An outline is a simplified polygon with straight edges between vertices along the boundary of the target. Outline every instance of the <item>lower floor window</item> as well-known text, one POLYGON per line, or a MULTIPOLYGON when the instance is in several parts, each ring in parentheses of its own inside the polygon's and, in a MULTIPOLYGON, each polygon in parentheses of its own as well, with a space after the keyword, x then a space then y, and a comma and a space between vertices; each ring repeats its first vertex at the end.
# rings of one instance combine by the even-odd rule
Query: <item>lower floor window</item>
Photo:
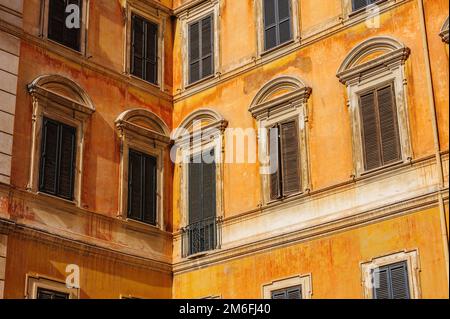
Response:
POLYGON ((42 288, 38 288, 37 293, 37 299, 51 299, 58 300, 65 299, 69 299, 69 294, 67 293, 60 292, 42 288))
POLYGON ((384 266, 373 270, 372 273, 374 285, 373 298, 376 299, 410 299, 410 294, 408 273, 407 262, 401 262, 393 264, 384 266))
POLYGON ((129 154, 128 189, 128 218, 149 224, 156 225, 157 179, 157 160, 155 157, 139 152, 130 149, 129 154))
POLYGON ((300 286, 294 286, 296 287, 291 287, 289 288, 272 291, 271 295, 271 299, 302 299, 302 287, 300 286))

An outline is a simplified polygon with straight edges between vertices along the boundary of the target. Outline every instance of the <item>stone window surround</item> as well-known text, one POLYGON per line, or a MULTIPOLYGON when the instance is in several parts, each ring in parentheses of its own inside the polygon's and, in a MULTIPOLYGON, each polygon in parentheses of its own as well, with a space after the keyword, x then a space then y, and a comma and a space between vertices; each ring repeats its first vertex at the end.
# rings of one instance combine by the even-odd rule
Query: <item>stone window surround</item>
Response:
POLYGON ((301 286, 302 294, 302 299, 311 299, 312 295, 312 274, 308 274, 304 275, 298 275, 277 280, 273 281, 262 286, 262 293, 263 299, 272 299, 272 292, 275 291, 288 288, 297 286, 301 286))
POLYGON ((220 24, 219 20, 220 14, 220 0, 211 0, 202 2, 198 5, 180 12, 177 15, 180 22, 181 38, 182 48, 181 52, 182 56, 182 78, 180 91, 184 91, 201 83, 218 78, 220 75, 220 70, 221 66, 220 61, 220 24), (213 18, 213 26, 214 48, 213 57, 214 61, 213 70, 213 74, 194 83, 189 83, 189 26, 191 23, 212 14, 213 18))
POLYGON ((87 55, 87 43, 89 19, 89 4, 90 0, 82 0, 82 11, 81 22, 80 29, 81 27, 80 38, 80 51, 78 51, 58 42, 48 38, 48 29, 49 7, 49 0, 41 1, 40 23, 39 32, 39 36, 45 39, 49 42, 58 46, 85 56, 87 55))
POLYGON ((197 120, 201 120, 205 118, 210 120, 213 119, 213 122, 201 128, 200 132, 181 137, 176 131, 174 138, 177 149, 177 164, 180 168, 180 188, 182 193, 180 201, 180 210, 181 214, 180 225, 180 230, 189 225, 189 196, 188 191, 189 187, 188 174, 190 158, 195 155, 210 149, 214 148, 215 152, 216 172, 216 216, 217 220, 221 220, 224 216, 223 193, 223 165, 222 160, 224 157, 224 150, 223 146, 224 140, 224 133, 228 123, 222 116, 212 109, 206 108, 202 108, 187 116, 181 123, 180 128, 188 129, 190 124, 197 120), (200 143, 192 145, 190 139, 198 139, 200 143))
POLYGON ((74 288, 67 288, 65 282, 51 278, 35 274, 26 274, 25 297, 27 299, 36 299, 38 290, 40 288, 48 289, 54 291, 67 294, 69 295, 69 299, 79 299, 80 289, 74 288))
POLYGON ((117 217, 131 223, 148 227, 155 227, 155 226, 128 218, 128 181, 129 159, 129 149, 138 151, 156 158, 157 162, 157 185, 156 224, 156 228, 164 231, 164 186, 165 182, 164 175, 164 167, 167 160, 165 151, 170 143, 169 132, 168 128, 162 119, 149 111, 144 109, 131 109, 121 114, 115 122, 116 127, 120 142, 120 171, 119 194, 119 209, 117 217), (161 128, 163 132, 158 132, 132 123, 128 119, 136 116, 141 116, 157 123, 161 128))
POLYGON ((264 13, 263 6, 264 8, 263 0, 253 0, 254 2, 255 13, 257 48, 257 58, 263 57, 270 55, 277 56, 279 53, 281 48, 284 48, 288 46, 291 47, 299 44, 301 40, 300 29, 300 21, 299 0, 290 0, 291 8, 291 25, 292 39, 286 42, 266 51, 264 47, 265 40, 264 23, 264 13))
POLYGON ((419 276, 420 272, 419 253, 417 249, 409 251, 405 250, 387 255, 374 258, 369 261, 360 263, 362 278, 362 283, 364 298, 369 299, 373 299, 372 275, 372 271, 383 266, 394 264, 401 262, 407 262, 409 285, 410 289, 411 299, 421 299, 420 277, 419 276))
POLYGON ((358 45, 350 52, 337 72, 337 76, 342 84, 347 86, 347 105, 349 108, 350 120, 352 128, 352 141, 353 163, 354 168, 353 177, 359 177, 367 173, 384 169, 398 163, 391 164, 369 171, 365 170, 364 162, 362 134, 362 126, 359 101, 359 96, 368 90, 392 83, 394 88, 401 149, 402 160, 397 164, 412 160, 413 156, 410 137, 407 97, 407 83, 405 71, 405 63, 410 54, 410 50, 393 38, 387 37, 375 37, 367 40, 358 45), (358 60, 366 55, 381 49, 387 49, 390 51, 369 61, 355 66, 358 60))
POLYGON ((84 142, 87 127, 86 123, 95 110, 92 102, 83 89, 74 82, 64 77, 57 75, 45 75, 37 78, 32 83, 28 85, 28 90, 32 98, 33 109, 32 118, 32 128, 31 159, 28 185, 27 190, 31 192, 58 199, 67 202, 72 203, 79 207, 81 203, 81 195, 83 164, 84 142), (73 202, 52 195, 40 192, 39 187, 40 160, 41 152, 41 139, 43 120, 44 116, 76 128, 76 153, 73 202), (44 86, 49 83, 56 83, 75 91, 85 102, 79 102, 52 91, 44 86))
MULTIPOLYGON (((310 180, 308 132, 308 119, 309 115, 308 102, 312 89, 304 84, 301 80, 288 76, 283 76, 267 82, 254 99, 249 110, 257 121, 259 130, 263 128, 269 130, 273 125, 295 119, 299 126, 298 137, 299 137, 301 189, 299 193, 308 193, 311 189, 310 180), (285 95, 276 98, 276 99, 260 103, 269 94, 275 90, 285 88, 294 88, 294 91, 285 95)), ((263 188, 263 204, 266 205, 271 203, 280 201, 279 199, 273 200, 270 197, 270 176, 266 174, 261 174, 261 181, 263 188)), ((261 156, 266 159, 270 159, 269 148, 269 141, 267 136, 258 134, 259 150, 261 156)), ((289 197, 296 196, 297 194, 287 196, 289 197)))
POLYGON ((446 43, 447 44, 449 44, 449 17, 447 17, 440 31, 440 34, 439 34, 442 39, 442 41, 446 43))
POLYGON ((168 14, 159 9, 147 5, 141 1, 137 1, 127 1, 124 9, 125 37, 125 46, 124 50, 125 54, 124 59, 124 73, 128 75, 132 79, 138 81, 142 81, 148 84, 158 87, 163 92, 165 88, 164 81, 164 74, 165 50, 164 46, 165 44, 164 37, 167 21, 171 19, 168 14), (158 34, 157 61, 158 65, 157 76, 157 81, 156 85, 131 74, 131 50, 132 28, 132 15, 134 14, 138 15, 155 24, 158 25, 158 34))

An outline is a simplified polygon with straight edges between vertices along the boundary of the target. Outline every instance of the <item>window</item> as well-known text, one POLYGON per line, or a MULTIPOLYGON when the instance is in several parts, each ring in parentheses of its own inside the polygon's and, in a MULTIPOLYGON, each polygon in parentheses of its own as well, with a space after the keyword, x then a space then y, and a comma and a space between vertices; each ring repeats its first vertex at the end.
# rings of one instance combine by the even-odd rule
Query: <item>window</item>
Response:
POLYGON ((277 170, 270 176, 270 191, 271 199, 274 200, 293 194, 297 193, 301 190, 300 180, 299 155, 300 157, 298 134, 298 125, 297 120, 292 120, 287 122, 275 125, 269 132, 270 136, 270 143, 269 147, 270 151, 271 166, 273 170, 277 170))
POLYGON ((191 84, 211 75, 214 73, 214 57, 213 53, 214 49, 213 24, 213 16, 210 15, 199 20, 189 24, 189 83, 191 84))
POLYGON ((384 266, 376 269, 372 271, 373 281, 376 283, 374 288, 373 295, 373 299, 410 299, 409 284, 407 266, 406 262, 398 263, 384 266))
POLYGON ((271 282, 262 286, 264 300, 265 299, 311 299, 312 295, 312 283, 311 274, 299 276, 299 275, 278 280, 271 282))
POLYGON ((168 146, 170 142, 169 129, 162 119, 148 110, 139 108, 131 108, 118 116, 115 122, 118 136, 120 140, 120 164, 119 205, 118 217, 129 222, 129 225, 140 227, 144 226, 145 230, 164 230, 164 208, 167 203, 164 202, 165 164, 168 158, 168 146))
POLYGON ((128 218, 140 221, 149 224, 156 225, 156 202, 157 180, 157 158, 132 150, 129 150, 129 164, 128 195, 128 218))
POLYGON ((375 258, 370 261, 361 264, 362 274, 362 283, 364 290, 365 298, 370 299, 419 299, 421 295, 419 275, 420 271, 419 264, 419 255, 417 250, 411 251, 404 251, 375 258))
POLYGON ((283 76, 270 81, 258 92, 249 109, 258 124, 260 130, 259 139, 262 184, 265 204, 290 196, 306 192, 310 189, 308 142, 308 100, 312 91, 300 80, 290 76, 283 76))
POLYGON ((297 287, 293 287, 279 290, 275 291, 272 292, 272 298, 270 299, 302 299, 302 295, 301 286, 295 286, 297 287))
POLYGON ((189 244, 189 255, 193 255, 202 252, 215 249, 217 236, 216 231, 216 167, 214 149, 212 149, 193 157, 192 161, 189 165, 188 186, 189 184, 189 224, 188 228, 189 244))
POLYGON ((395 104, 395 94, 392 84, 364 93, 360 97, 360 108, 362 123, 362 134, 364 154, 364 162, 366 170, 370 170, 390 164, 401 160, 401 154, 399 136, 398 123, 396 114, 397 110, 395 104))
POLYGON ((132 32, 131 55, 131 73, 136 76, 153 84, 157 84, 158 78, 158 25, 147 20, 133 13, 132 18, 132 32))
POLYGON ((352 7, 353 11, 356 11, 361 9, 371 4, 373 4, 381 0, 352 0, 352 7))
POLYGON ((37 293, 37 298, 35 299, 49 299, 56 300, 65 299, 69 299, 69 294, 42 288, 38 288, 37 293))
POLYGON ((282 44, 292 39, 291 12, 291 7, 290 0, 264 0, 264 20, 265 50, 269 50, 282 44))
POLYGON ((367 173, 386 168, 412 160, 413 156, 410 137, 409 118, 407 95, 405 90, 407 81, 405 64, 410 54, 410 50, 401 43, 390 37, 373 37, 356 46, 347 56, 338 71, 337 76, 346 87, 352 132, 352 144, 354 172, 352 176, 359 177, 367 173))
POLYGON ((48 23, 48 38, 75 50, 80 51, 81 49, 81 31, 82 7, 82 0, 49 0, 48 23), (71 20, 79 18, 79 21, 71 20), (71 26, 66 22, 71 22, 71 26))
POLYGON ((76 205, 80 204, 83 167, 83 146, 90 117, 95 111, 95 107, 87 94, 78 84, 67 78, 57 75, 45 75, 37 78, 27 86, 32 99, 33 118, 32 127, 32 136, 30 166, 30 173, 27 188, 31 192, 50 195, 71 201, 76 205))
POLYGON ((40 177, 39 190, 46 193, 70 200, 73 200, 74 176, 74 171, 76 155, 76 128, 58 122, 44 117, 42 129, 42 136, 40 177))

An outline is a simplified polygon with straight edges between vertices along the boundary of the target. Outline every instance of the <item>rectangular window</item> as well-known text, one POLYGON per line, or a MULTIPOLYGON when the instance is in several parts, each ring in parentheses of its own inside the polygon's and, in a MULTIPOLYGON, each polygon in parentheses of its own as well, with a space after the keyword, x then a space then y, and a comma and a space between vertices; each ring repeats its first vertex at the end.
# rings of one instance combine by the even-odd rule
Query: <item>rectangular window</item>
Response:
POLYGON ((48 29, 48 38, 61 44, 80 52, 82 17, 82 0, 49 0, 48 29))
POLYGON ((271 299, 302 299, 302 287, 300 286, 294 286, 296 287, 292 287, 274 291, 271 294, 271 299))
POLYGON ((291 7, 290 0, 264 0, 264 21, 265 49, 266 51, 278 46, 292 39, 291 20, 291 7))
POLYGON ((298 125, 296 120, 278 124, 269 130, 270 138, 269 137, 270 143, 269 147, 270 149, 271 169, 274 170, 270 177, 270 187, 271 199, 274 200, 299 192, 301 188, 300 173, 300 155, 298 133, 298 125))
POLYGON ((400 140, 394 89, 392 85, 388 85, 365 93, 360 96, 360 104, 362 124, 362 129, 364 161, 366 170, 372 170, 401 160, 401 155, 400 140))
POLYGON ((74 176, 76 152, 76 128, 64 124, 47 118, 43 118, 42 140, 40 166, 40 184, 39 191, 70 200, 73 200, 74 176))
POLYGON ((410 299, 410 293, 408 273, 407 264, 406 262, 402 262, 394 264, 381 267, 376 269, 372 271, 372 280, 374 284, 373 295, 373 299, 410 299))
POLYGON ((373 4, 380 0, 352 0, 352 7, 353 11, 356 11, 361 9, 371 4, 373 4))
POLYGON ((214 49, 213 26, 213 16, 210 15, 190 24, 188 28, 189 36, 189 83, 191 84, 196 82, 213 74, 214 72, 214 49))
POLYGON ((156 194, 157 190, 157 159, 151 156, 133 150, 129 150, 128 191, 128 218, 156 226, 156 202, 157 198, 156 194))
POLYGON ((37 292, 36 299, 50 299, 54 300, 69 299, 69 294, 42 288, 38 288, 37 292))
POLYGON ((158 25, 148 21, 141 17, 133 13, 132 17, 131 62, 131 73, 135 76, 154 84, 157 84, 158 80, 158 33, 158 25))
POLYGON ((214 249, 216 244, 216 165, 214 159, 214 150, 211 151, 195 156, 189 166, 188 180, 189 190, 189 224, 188 228, 189 244, 189 255, 214 249), (212 159, 210 161, 205 159, 212 159))

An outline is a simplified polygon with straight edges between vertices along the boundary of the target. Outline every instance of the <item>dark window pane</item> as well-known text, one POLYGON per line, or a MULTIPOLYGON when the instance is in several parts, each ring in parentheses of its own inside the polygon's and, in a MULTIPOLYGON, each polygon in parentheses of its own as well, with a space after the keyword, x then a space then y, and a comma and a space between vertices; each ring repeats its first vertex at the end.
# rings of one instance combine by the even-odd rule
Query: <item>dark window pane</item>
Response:
POLYGON ((199 79, 200 81, 200 62, 196 62, 190 65, 190 83, 193 83, 198 81, 199 79))
POLYGON ((296 286, 294 287, 293 287, 282 289, 275 291, 272 292, 272 299, 302 299, 302 290, 301 286, 296 286))
POLYGON ((292 0, 278 0, 278 13, 279 21, 282 21, 290 18, 290 1, 292 0))
POLYGON ((300 152, 299 148, 298 131, 298 126, 296 121, 292 121, 287 123, 283 123, 281 126, 281 142, 282 150, 281 148, 282 160, 282 173, 283 195, 288 195, 296 193, 300 191, 300 175, 299 162, 300 164, 299 156, 300 152))
POLYGON ((79 28, 75 26, 77 18, 81 20, 82 14, 82 0, 49 0, 49 6, 48 31, 48 37, 53 40, 75 50, 80 50, 80 44, 82 21, 78 21, 79 28), (79 17, 74 16, 74 11, 72 10, 66 13, 66 7, 71 4, 77 5, 79 9, 79 17), (70 21, 70 25, 66 24, 70 21), (70 14, 70 20, 68 18, 70 14))
POLYGON ((268 50, 277 46, 277 29, 276 27, 272 27, 272 28, 266 30, 265 33, 265 49, 268 50))
POLYGON ((203 65, 202 74, 202 78, 206 77, 210 75, 212 75, 212 68, 213 70, 212 63, 212 56, 211 56, 204 58, 202 61, 202 67, 203 65))
POLYGON ((280 43, 278 44, 282 44, 290 40, 291 40, 291 24, 290 20, 288 20, 279 24, 279 39, 280 43))
POLYGON ((75 150, 76 136, 74 128, 63 125, 61 128, 61 139, 60 146, 61 150, 60 155, 59 178, 59 192, 60 196, 71 200, 73 196, 73 184, 74 172, 75 154, 75 150))
POLYGON ((196 22, 189 26, 189 49, 190 47, 189 58, 191 62, 193 62, 197 61, 200 57, 200 39, 199 26, 199 22, 196 22))
POLYGON ((365 164, 367 170, 373 169, 381 166, 380 142, 378 132, 377 116, 375 106, 375 96, 373 92, 362 96, 361 96, 360 100, 361 106, 362 122, 363 132, 363 141, 365 164))
POLYGON ((141 156, 137 153, 130 150, 129 157, 129 195, 128 202, 129 200, 128 211, 128 217, 134 219, 138 220, 142 219, 142 181, 142 165, 141 156))
POLYGON ((266 27, 268 27, 275 24, 276 22, 276 12, 275 10, 276 0, 264 0, 264 23, 266 27))
POLYGON ((374 270, 372 274, 375 286, 373 292, 373 299, 410 299, 410 293, 408 271, 407 262, 401 262, 395 264, 387 265, 374 270))
POLYGON ((38 287, 37 294, 37 299, 47 299, 52 300, 65 299, 69 299, 69 294, 55 291, 47 289, 39 288, 38 287))
POLYGON ((156 204, 157 199, 156 195, 157 189, 157 163, 155 157, 145 156, 145 179, 144 183, 145 187, 144 200, 144 222, 151 224, 156 224, 156 204))
POLYGON ((56 195, 57 191, 57 182, 58 148, 58 123, 52 121, 48 119, 43 119, 43 125, 41 157, 40 185, 40 190, 44 192, 56 195))

